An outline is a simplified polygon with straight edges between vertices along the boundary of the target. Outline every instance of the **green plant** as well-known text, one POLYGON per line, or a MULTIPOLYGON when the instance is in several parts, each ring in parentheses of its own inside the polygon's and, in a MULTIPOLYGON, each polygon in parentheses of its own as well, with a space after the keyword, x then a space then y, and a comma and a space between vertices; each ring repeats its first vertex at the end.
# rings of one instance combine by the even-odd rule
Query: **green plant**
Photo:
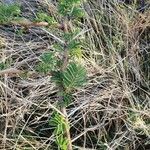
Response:
POLYGON ((56 20, 52 17, 47 14, 48 13, 42 12, 38 12, 35 20, 37 22, 46 22, 51 25, 53 24, 57 24, 56 20))
POLYGON ((9 63, 7 62, 0 62, 0 70, 2 70, 6 69, 9 65, 9 63))
POLYGON ((17 4, 13 4, 9 5, 5 4, 0 4, 0 22, 1 24, 8 23, 13 20, 17 19, 17 18, 20 14, 21 13, 20 6, 17 4))
MULTIPOLYGON (((69 105, 73 98, 73 91, 77 88, 83 86, 86 81, 86 71, 84 67, 77 62, 77 58, 81 58, 82 56, 82 52, 81 48, 82 46, 82 42, 78 35, 79 35, 80 31, 80 30, 72 26, 73 21, 79 18, 84 14, 82 10, 79 6, 80 6, 81 2, 80 0, 60 0, 58 6, 58 11, 63 21, 61 24, 62 27, 60 31, 63 36, 63 39, 64 43, 58 43, 58 42, 54 44, 54 51, 52 52, 48 52, 44 53, 40 56, 40 60, 41 60, 37 67, 37 71, 38 71, 45 74, 51 74, 52 78, 51 77, 52 80, 57 86, 59 90, 59 100, 58 107, 62 114, 57 113, 59 112, 54 112, 53 116, 49 123, 50 125, 55 127, 54 135, 56 136, 56 142, 58 146, 59 149, 64 150, 72 150, 72 146, 70 134, 70 127, 68 118, 66 110, 66 107, 69 105)), ((40 19, 40 21, 46 21, 52 24, 53 24, 47 15, 42 13, 38 15, 40 19)))
MULTIPOLYGON (((150 132, 149 125, 150 127, 149 119, 145 119, 147 118, 141 115, 141 114, 137 112, 131 111, 129 111, 128 116, 128 122, 133 129, 139 134, 143 135, 147 135, 147 137, 150 133, 150 132)), ((134 110, 136 111, 136 109, 134 110)))
POLYGON ((65 136, 64 138, 64 134, 66 134, 64 132, 66 127, 69 128, 69 127, 64 118, 65 117, 63 117, 59 114, 60 113, 54 112, 52 118, 49 122, 49 125, 53 127, 54 127, 54 133, 56 137, 56 142, 59 147, 59 149, 63 150, 67 150, 67 146, 69 141, 68 140, 65 136))
POLYGON ((4 63, 0 63, 0 70, 6 69, 5 68, 5 64, 4 63))
POLYGON ((57 61, 55 57, 53 52, 46 52, 48 53, 43 53, 40 57, 41 62, 39 63, 36 69, 37 71, 42 73, 47 74, 49 72, 50 72, 55 69, 57 61))
POLYGON ((79 7, 81 3, 81 0, 60 0, 59 3, 58 7, 59 13, 63 16, 71 17, 76 18, 82 17, 84 14, 84 13, 80 7, 79 7))

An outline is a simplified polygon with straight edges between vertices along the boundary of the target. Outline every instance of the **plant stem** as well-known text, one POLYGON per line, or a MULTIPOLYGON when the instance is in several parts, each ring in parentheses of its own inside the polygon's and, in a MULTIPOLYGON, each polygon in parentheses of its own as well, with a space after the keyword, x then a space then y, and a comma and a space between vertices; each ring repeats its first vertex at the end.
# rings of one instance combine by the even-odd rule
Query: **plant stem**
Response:
MULTIPOLYGON (((64 51, 62 61, 63 63, 61 67, 61 72, 65 72, 63 71, 66 69, 68 62, 68 50, 66 46, 67 46, 67 42, 65 42, 64 47, 64 51)), ((73 150, 72 147, 72 145, 70 133, 70 128, 69 130, 68 126, 65 126, 65 135, 68 141, 67 150, 73 150)), ((68 114, 67 116, 66 106, 64 105, 62 106, 60 106, 60 110, 65 116, 65 118, 64 118, 67 125, 69 125, 68 114)), ((68 23, 66 18, 63 23, 64 31, 64 33, 67 33, 68 31, 68 23)), ((62 87, 60 87, 60 91, 63 92, 65 91, 65 89, 62 85, 62 87)), ((60 98, 60 101, 64 103, 64 99, 62 95, 60 98)))

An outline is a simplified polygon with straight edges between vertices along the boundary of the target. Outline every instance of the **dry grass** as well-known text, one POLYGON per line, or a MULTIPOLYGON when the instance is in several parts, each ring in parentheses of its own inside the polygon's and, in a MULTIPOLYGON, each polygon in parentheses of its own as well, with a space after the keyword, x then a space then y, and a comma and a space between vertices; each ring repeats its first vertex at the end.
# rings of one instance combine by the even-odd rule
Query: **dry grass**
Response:
MULTIPOLYGON (((74 100, 67 109, 70 123, 71 123, 71 135, 73 144, 76 149, 87 150, 118 150, 122 149, 127 150, 148 150, 150 145, 150 73, 150 11, 147 7, 144 13, 139 13, 135 8, 130 5, 124 5, 120 3, 95 0, 97 1, 88 0, 83 6, 86 12, 86 17, 77 23, 83 30, 90 30, 83 35, 85 39, 85 44, 83 47, 85 56, 81 62, 86 66, 88 73, 88 84, 82 89, 78 89, 74 94, 74 100)), ((58 100, 57 89, 51 81, 49 76, 44 76, 36 73, 35 67, 39 59, 40 54, 52 48, 53 43, 58 40, 60 35, 57 30, 50 29, 50 34, 40 27, 36 27, 30 28, 28 32, 20 34, 20 26, 4 26, 0 25, 0 63, 6 63, 8 68, 0 71, 0 150, 6 150, 12 149, 17 150, 52 150, 58 149, 54 143, 54 136, 52 130, 48 124, 50 118, 53 110, 57 111, 56 104, 58 100)), ((23 16, 29 18, 33 18, 37 10, 42 8, 48 12, 58 20, 61 20, 56 14, 56 3, 50 3, 46 0, 41 2, 35 1, 22 1, 23 16)))

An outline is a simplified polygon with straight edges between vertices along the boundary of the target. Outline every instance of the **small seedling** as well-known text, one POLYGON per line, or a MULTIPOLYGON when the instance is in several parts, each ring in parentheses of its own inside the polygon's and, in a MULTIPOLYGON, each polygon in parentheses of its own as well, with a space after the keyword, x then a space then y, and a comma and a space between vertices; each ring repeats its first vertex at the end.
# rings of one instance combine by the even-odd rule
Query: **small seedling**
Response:
MULTIPOLYGON (((58 6, 58 11, 60 15, 62 18, 61 29, 59 28, 62 35, 63 35, 63 39, 64 43, 58 43, 58 42, 54 44, 54 50, 53 52, 43 53, 40 57, 40 62, 37 67, 37 71, 45 74, 52 75, 51 80, 55 83, 58 88, 59 92, 58 91, 59 99, 58 108, 61 112, 62 114, 57 113, 59 112, 54 112, 50 119, 49 124, 55 128, 54 134, 56 138, 56 144, 58 145, 58 149, 63 150, 70 150, 74 149, 72 147, 70 131, 70 127, 66 109, 66 107, 72 102, 73 98, 73 93, 75 89, 83 86, 86 82, 86 72, 85 68, 81 65, 79 63, 76 58, 81 58, 82 56, 82 43, 78 35, 79 35, 80 30, 77 30, 74 26, 70 26, 70 22, 72 24, 74 20, 75 20, 83 16, 84 13, 80 7, 81 1, 79 0, 60 0, 58 6)), ((53 21, 46 14, 42 13, 38 14, 38 20, 41 21, 47 21, 48 23, 53 25, 53 21)))

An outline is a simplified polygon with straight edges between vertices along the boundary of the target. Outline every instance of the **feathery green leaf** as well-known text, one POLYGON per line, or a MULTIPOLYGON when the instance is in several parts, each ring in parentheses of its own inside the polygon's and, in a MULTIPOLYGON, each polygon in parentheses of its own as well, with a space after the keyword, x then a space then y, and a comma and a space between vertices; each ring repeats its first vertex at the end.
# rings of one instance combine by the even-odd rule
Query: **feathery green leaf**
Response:
POLYGON ((73 89, 78 87, 83 86, 83 85, 86 81, 86 71, 82 66, 75 63, 71 63, 67 68, 65 72, 63 74, 63 83, 64 87, 68 90, 66 91, 69 91, 73 89))

